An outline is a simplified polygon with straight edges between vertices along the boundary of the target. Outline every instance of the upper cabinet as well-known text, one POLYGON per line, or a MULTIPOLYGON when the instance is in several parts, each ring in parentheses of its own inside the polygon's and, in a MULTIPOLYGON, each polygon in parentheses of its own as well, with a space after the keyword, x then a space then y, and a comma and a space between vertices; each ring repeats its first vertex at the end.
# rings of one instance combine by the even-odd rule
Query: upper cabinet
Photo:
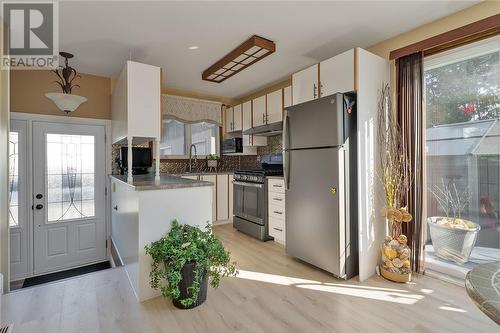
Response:
POLYGON ((225 113, 225 129, 226 133, 229 133, 242 130, 242 108, 241 104, 233 107, 230 107, 226 108, 225 113))
POLYGON ((148 139, 159 139, 161 134, 161 68, 155 66, 129 61, 128 60, 115 85, 112 95, 112 143, 125 143, 128 137, 148 139))
POLYGON ((276 122, 282 121, 283 117, 282 118, 283 112, 283 90, 281 89, 268 94, 267 95, 267 112, 265 117, 267 125, 276 122))
POLYGON ((240 104, 233 107, 233 131, 241 131, 242 129, 242 105, 240 104))
POLYGON ((354 78, 355 74, 355 50, 352 49, 347 51, 320 63, 320 97, 330 95, 339 92, 343 93, 355 90, 355 82, 354 78))
POLYGON ((314 65, 292 75, 292 99, 293 105, 301 103, 340 92, 343 93, 356 90, 355 75, 357 49, 352 49, 324 61, 319 64, 314 65))
POLYGON ((253 127, 261 126, 266 124, 266 95, 253 99, 252 104, 253 102, 253 127))
POLYGON ((319 84, 318 80, 319 72, 319 68, 318 64, 316 64, 292 75, 292 91, 293 105, 299 104, 305 102, 318 98, 319 94, 319 84))
POLYGON ((286 86, 288 87, 283 88, 283 107, 285 108, 290 106, 293 105, 292 102, 292 87, 290 86, 286 86))
POLYGON ((225 128, 227 133, 232 132, 233 130, 233 107, 227 107, 225 110, 225 128))

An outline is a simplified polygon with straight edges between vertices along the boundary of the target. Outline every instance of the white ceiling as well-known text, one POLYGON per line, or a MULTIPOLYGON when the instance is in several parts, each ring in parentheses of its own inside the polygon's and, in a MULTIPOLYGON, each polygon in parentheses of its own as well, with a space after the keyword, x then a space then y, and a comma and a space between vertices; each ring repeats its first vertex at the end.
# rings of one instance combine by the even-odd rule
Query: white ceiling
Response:
POLYGON ((71 63, 81 72, 113 77, 117 77, 125 61, 129 59, 163 67, 164 85, 227 97, 239 97, 286 78, 293 72, 330 57, 355 46, 366 47, 472 5, 478 1, 417 1, 313 2, 309 1, 297 2, 284 1, 274 2, 154 2, 138 1, 118 2, 114 1, 86 2, 60 2, 60 49, 77 55, 71 63), (276 52, 223 82, 217 83, 202 81, 200 76, 203 71, 253 34, 273 40, 276 44, 276 52), (198 50, 187 50, 192 45, 200 46, 198 50))

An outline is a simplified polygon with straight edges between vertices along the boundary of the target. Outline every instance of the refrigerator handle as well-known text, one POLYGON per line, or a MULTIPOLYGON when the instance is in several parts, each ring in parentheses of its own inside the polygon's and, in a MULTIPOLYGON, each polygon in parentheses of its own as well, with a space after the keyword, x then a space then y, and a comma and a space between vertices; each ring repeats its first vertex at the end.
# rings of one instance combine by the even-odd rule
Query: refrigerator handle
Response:
POLYGON ((289 188, 289 121, 288 110, 285 109, 284 113, 283 130, 283 136, 282 140, 283 144, 283 159, 284 177, 285 189, 288 190, 289 188))

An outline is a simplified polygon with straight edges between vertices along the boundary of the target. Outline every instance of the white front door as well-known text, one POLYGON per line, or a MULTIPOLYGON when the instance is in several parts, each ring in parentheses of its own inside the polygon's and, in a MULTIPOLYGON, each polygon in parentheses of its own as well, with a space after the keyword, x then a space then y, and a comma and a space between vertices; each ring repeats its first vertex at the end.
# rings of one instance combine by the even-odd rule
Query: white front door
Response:
POLYGON ((29 200, 28 187, 27 152, 27 122, 20 120, 11 120, 9 136, 9 179, 8 190, 9 206, 8 210, 10 231, 10 274, 11 280, 18 280, 27 277, 30 273, 28 255, 30 247, 29 242, 30 229, 29 226, 29 214, 31 210, 28 204, 29 200))
POLYGON ((105 144, 104 140, 105 130, 104 126, 67 124, 44 122, 33 122, 33 201, 34 223, 34 275, 66 269, 91 263, 106 260, 105 195, 105 144))

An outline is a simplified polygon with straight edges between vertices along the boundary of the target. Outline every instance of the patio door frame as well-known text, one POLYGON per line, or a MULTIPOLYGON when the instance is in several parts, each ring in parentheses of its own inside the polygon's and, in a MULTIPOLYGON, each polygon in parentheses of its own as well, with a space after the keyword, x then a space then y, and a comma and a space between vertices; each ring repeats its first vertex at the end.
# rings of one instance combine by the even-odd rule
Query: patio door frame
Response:
MULTIPOLYGON (((104 127, 105 137, 105 185, 102 190, 105 191, 105 224, 107 248, 106 254, 106 258, 109 258, 109 240, 111 232, 110 227, 110 216, 111 212, 110 208, 111 202, 109 193, 110 183, 108 175, 112 173, 112 149, 110 140, 111 136, 111 121, 103 119, 69 117, 27 113, 10 112, 10 120, 20 120, 26 122, 27 133, 26 156, 27 154, 26 167, 26 180, 28 196, 27 202, 28 210, 27 217, 28 241, 28 260, 29 268, 26 276, 20 277, 16 277, 17 280, 35 276, 34 271, 34 264, 33 247, 34 241, 33 237, 34 233, 34 212, 31 208, 34 203, 32 192, 33 190, 33 122, 47 122, 64 124, 87 125, 95 125, 104 127)), ((47 274, 42 272, 40 275, 47 274)), ((9 262, 10 260, 10 252, 9 254, 9 262)))

